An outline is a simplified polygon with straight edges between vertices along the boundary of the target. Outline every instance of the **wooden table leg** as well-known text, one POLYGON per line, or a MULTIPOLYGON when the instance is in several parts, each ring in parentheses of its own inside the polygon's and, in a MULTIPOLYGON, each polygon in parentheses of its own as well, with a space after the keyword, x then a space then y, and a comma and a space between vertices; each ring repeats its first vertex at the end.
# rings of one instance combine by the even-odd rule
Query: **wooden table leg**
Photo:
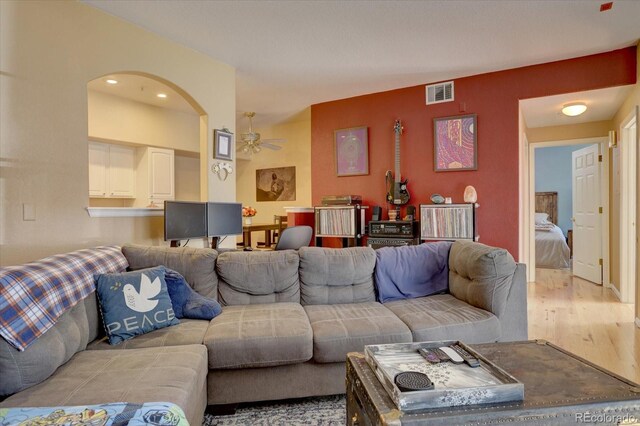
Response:
POLYGON ((265 247, 269 248, 270 246, 271 248, 271 231, 269 230, 265 230, 265 247))
POLYGON ((247 231, 243 232, 243 243, 245 248, 250 247, 251 247, 251 233, 250 231, 247 231))

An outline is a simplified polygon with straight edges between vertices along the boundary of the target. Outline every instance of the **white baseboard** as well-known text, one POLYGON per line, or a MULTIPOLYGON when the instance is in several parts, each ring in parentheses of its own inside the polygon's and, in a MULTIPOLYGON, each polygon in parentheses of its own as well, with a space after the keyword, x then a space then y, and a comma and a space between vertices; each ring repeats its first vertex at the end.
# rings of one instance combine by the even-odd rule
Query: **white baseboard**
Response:
POLYGON ((618 299, 619 301, 623 300, 621 298, 621 295, 619 291, 613 284, 609 283, 608 283, 607 287, 611 289, 614 294, 618 299))
POLYGON ((636 327, 640 328, 640 318, 635 318, 634 324, 635 322, 636 327))

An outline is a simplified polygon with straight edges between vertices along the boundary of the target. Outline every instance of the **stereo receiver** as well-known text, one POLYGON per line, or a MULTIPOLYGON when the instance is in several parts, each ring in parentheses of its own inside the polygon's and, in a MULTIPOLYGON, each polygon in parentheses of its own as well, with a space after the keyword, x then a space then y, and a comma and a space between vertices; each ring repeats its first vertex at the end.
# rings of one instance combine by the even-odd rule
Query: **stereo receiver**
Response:
POLYGON ((410 238, 418 236, 418 221, 369 221, 369 237, 391 237, 410 238))

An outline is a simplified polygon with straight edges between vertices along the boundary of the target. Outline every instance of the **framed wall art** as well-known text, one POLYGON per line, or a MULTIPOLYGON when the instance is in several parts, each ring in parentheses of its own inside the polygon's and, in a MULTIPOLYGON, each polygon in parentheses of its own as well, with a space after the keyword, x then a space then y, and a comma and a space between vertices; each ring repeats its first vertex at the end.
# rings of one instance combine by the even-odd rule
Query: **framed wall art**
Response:
POLYGON ((216 159, 232 161, 233 143, 233 134, 227 128, 220 130, 214 128, 214 158, 216 159))
POLYGON ((435 172, 446 171, 477 170, 477 137, 476 114, 469 115, 439 118, 434 118, 434 168, 435 172))
POLYGON ((336 166, 336 172, 337 176, 346 176, 365 175, 369 174, 368 132, 367 126, 335 130, 334 135, 336 166))
POLYGON ((271 201, 296 201, 296 170, 295 166, 284 167, 263 169, 256 169, 256 199, 258 202, 271 201))

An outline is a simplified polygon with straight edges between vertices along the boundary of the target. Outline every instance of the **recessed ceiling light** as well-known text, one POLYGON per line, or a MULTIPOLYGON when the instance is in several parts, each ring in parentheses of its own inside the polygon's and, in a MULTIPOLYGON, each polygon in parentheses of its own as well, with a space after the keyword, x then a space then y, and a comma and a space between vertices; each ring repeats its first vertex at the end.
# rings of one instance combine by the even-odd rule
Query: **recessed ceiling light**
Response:
POLYGON ((563 105, 562 112, 564 114, 568 116, 577 116, 585 112, 587 108, 586 104, 582 102, 575 102, 577 103, 572 103, 563 105))
POLYGON ((159 93, 158 92, 157 97, 162 98, 167 98, 167 94, 163 93, 159 93))
POLYGON ((107 84, 114 85, 118 83, 118 81, 114 79, 107 79, 106 82, 107 84))

